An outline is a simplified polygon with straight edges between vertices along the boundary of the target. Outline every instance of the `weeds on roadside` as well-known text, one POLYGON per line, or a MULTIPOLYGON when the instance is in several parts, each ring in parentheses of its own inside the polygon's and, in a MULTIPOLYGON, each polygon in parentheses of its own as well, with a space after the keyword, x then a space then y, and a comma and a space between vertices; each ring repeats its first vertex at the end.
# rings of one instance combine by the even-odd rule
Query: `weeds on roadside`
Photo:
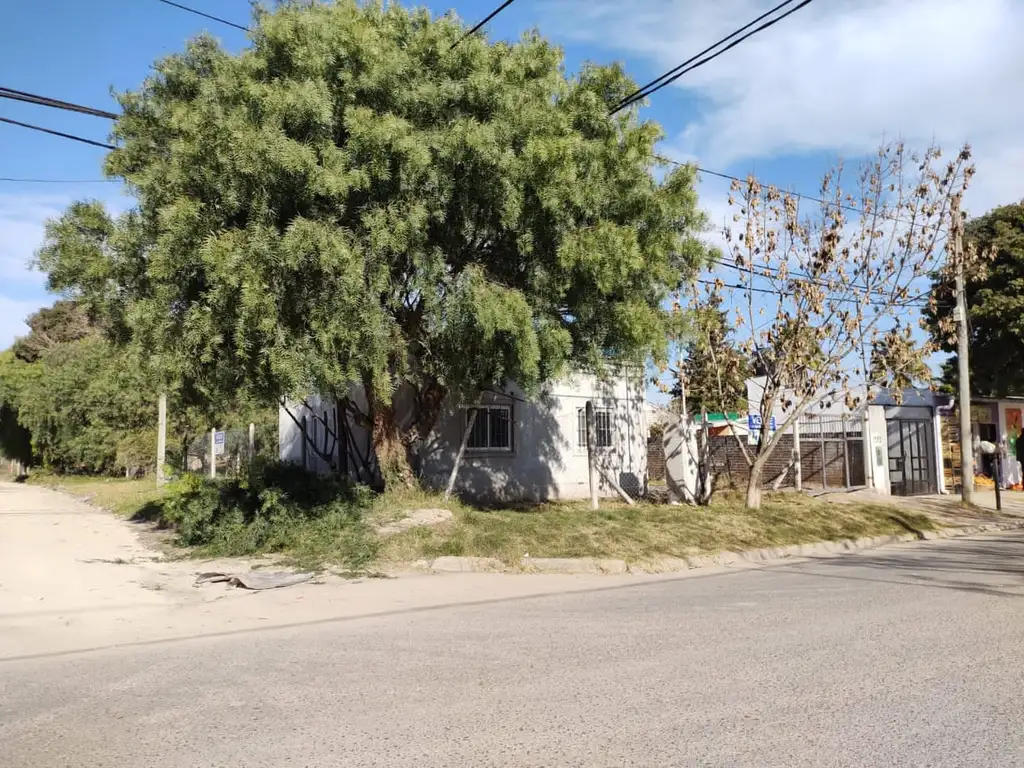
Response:
POLYGON ((377 557, 378 539, 365 518, 372 507, 372 492, 340 478, 312 475, 295 466, 278 462, 258 462, 240 477, 216 480, 187 476, 172 483, 162 505, 158 521, 175 531, 180 546, 196 547, 196 554, 212 556, 232 556, 287 552, 297 563, 312 565, 328 560, 337 562, 352 570, 363 570, 377 557))

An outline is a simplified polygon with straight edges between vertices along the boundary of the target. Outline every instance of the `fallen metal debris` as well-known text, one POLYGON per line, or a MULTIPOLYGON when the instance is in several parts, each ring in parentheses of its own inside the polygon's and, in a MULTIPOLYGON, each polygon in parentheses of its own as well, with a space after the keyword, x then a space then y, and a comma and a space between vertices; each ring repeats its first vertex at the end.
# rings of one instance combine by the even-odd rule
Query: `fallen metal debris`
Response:
POLYGON ((233 586, 251 590, 265 590, 286 587, 310 581, 314 577, 313 573, 268 572, 252 571, 236 574, 217 572, 198 573, 194 586, 199 586, 203 584, 225 582, 233 586))

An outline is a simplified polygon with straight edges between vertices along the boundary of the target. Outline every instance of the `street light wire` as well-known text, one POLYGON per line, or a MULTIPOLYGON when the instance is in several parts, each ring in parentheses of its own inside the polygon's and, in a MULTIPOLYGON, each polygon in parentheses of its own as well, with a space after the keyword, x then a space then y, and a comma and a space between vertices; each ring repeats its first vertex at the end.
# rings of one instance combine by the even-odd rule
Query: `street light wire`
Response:
POLYGON ((616 112, 628 102, 632 102, 637 97, 641 97, 646 90, 656 85, 698 59, 712 51, 719 46, 727 42, 732 38, 793 2, 796 0, 786 0, 753 20, 746 25, 734 31, 724 38, 716 42, 652 81, 640 87, 619 101, 616 105, 616 112))
MULTIPOLYGON (((868 215, 877 215, 879 218, 905 224, 912 227, 928 225, 928 222, 913 222, 885 213, 878 213, 862 209, 855 206, 838 202, 834 200, 827 200, 802 193, 785 190, 773 184, 759 180, 762 185, 778 187, 785 194, 797 198, 850 211, 861 216, 868 215)), ((678 161, 664 156, 655 156, 658 161, 682 167, 691 166, 699 173, 718 177, 723 179, 746 184, 748 180, 737 176, 695 165, 678 161)))
POLYGON ((45 133, 98 147, 111 150, 115 149, 114 146, 93 140, 31 124, 22 122, 8 118, 0 117, 1 122, 45 133))
POLYGON ((514 0, 506 0, 504 2, 459 38, 450 46, 449 50, 452 50, 460 44, 461 42, 475 33, 500 13, 514 2, 514 0))
POLYGON ((247 32, 251 31, 248 27, 240 25, 230 21, 181 4, 170 0, 156 0, 165 4, 206 18, 229 26, 239 30, 247 32))
POLYGON ((23 183, 44 183, 67 184, 102 183, 115 183, 120 181, 120 179, 49 179, 33 178, 11 177, 0 177, 0 182, 23 183))
POLYGON ((0 86, 0 98, 10 99, 38 105, 50 107, 108 119, 117 119, 118 115, 112 112, 98 109, 21 91, 0 86))
MULTIPOLYGON (((799 4, 780 15, 766 22, 712 54, 691 64, 684 63, 639 89, 630 96, 625 98, 609 111, 610 116, 647 97, 675 81, 682 76, 708 63, 758 33, 765 30, 811 3, 814 0, 803 0, 799 4)), ((712 46, 710 50, 728 40, 742 30, 738 30, 712 46)), ((788 0, 767 13, 769 14, 783 7, 794 0, 788 0)))
MULTIPOLYGON (((717 288, 726 288, 780 296, 793 297, 796 293, 765 288, 760 288, 748 285, 732 284, 723 282, 719 280, 710 280, 701 278, 696 280, 697 283, 717 288)), ((924 308, 928 304, 916 303, 916 296, 909 299, 890 302, 868 301, 867 305, 886 307, 913 307, 924 308)), ((852 297, 828 297, 826 301, 861 304, 865 302, 852 297)))

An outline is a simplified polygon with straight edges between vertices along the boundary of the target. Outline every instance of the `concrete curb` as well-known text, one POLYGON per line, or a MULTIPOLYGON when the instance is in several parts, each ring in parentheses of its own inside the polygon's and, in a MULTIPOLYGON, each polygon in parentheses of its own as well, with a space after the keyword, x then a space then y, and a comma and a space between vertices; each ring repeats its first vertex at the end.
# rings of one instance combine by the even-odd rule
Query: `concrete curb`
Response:
POLYGON ((669 573, 716 566, 769 563, 787 559, 842 554, 894 544, 918 541, 957 538, 989 532, 1024 529, 1024 519, 944 528, 935 531, 812 543, 735 552, 731 551, 683 558, 665 558, 644 563, 628 563, 624 560, 595 558, 522 558, 516 569, 495 558, 445 556, 429 561, 417 561, 416 567, 438 573, 518 571, 530 573, 590 574, 669 573))

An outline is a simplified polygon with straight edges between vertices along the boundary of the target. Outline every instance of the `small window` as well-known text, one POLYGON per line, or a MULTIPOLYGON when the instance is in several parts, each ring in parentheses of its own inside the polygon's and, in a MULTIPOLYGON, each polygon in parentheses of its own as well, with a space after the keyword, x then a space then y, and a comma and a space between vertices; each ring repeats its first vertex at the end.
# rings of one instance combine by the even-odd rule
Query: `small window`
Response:
MULTIPOLYGON (((604 409, 595 409, 594 413, 595 419, 595 447, 600 448, 607 448, 612 446, 612 414, 610 410, 604 409)), ((579 408, 577 412, 578 416, 577 423, 577 445, 581 448, 587 448, 587 435, 586 412, 585 408, 579 408)))
POLYGON ((467 424, 472 415, 476 414, 467 444, 468 449, 479 450, 512 451, 511 420, 511 410, 509 406, 488 406, 479 408, 470 408, 466 409, 467 424))

